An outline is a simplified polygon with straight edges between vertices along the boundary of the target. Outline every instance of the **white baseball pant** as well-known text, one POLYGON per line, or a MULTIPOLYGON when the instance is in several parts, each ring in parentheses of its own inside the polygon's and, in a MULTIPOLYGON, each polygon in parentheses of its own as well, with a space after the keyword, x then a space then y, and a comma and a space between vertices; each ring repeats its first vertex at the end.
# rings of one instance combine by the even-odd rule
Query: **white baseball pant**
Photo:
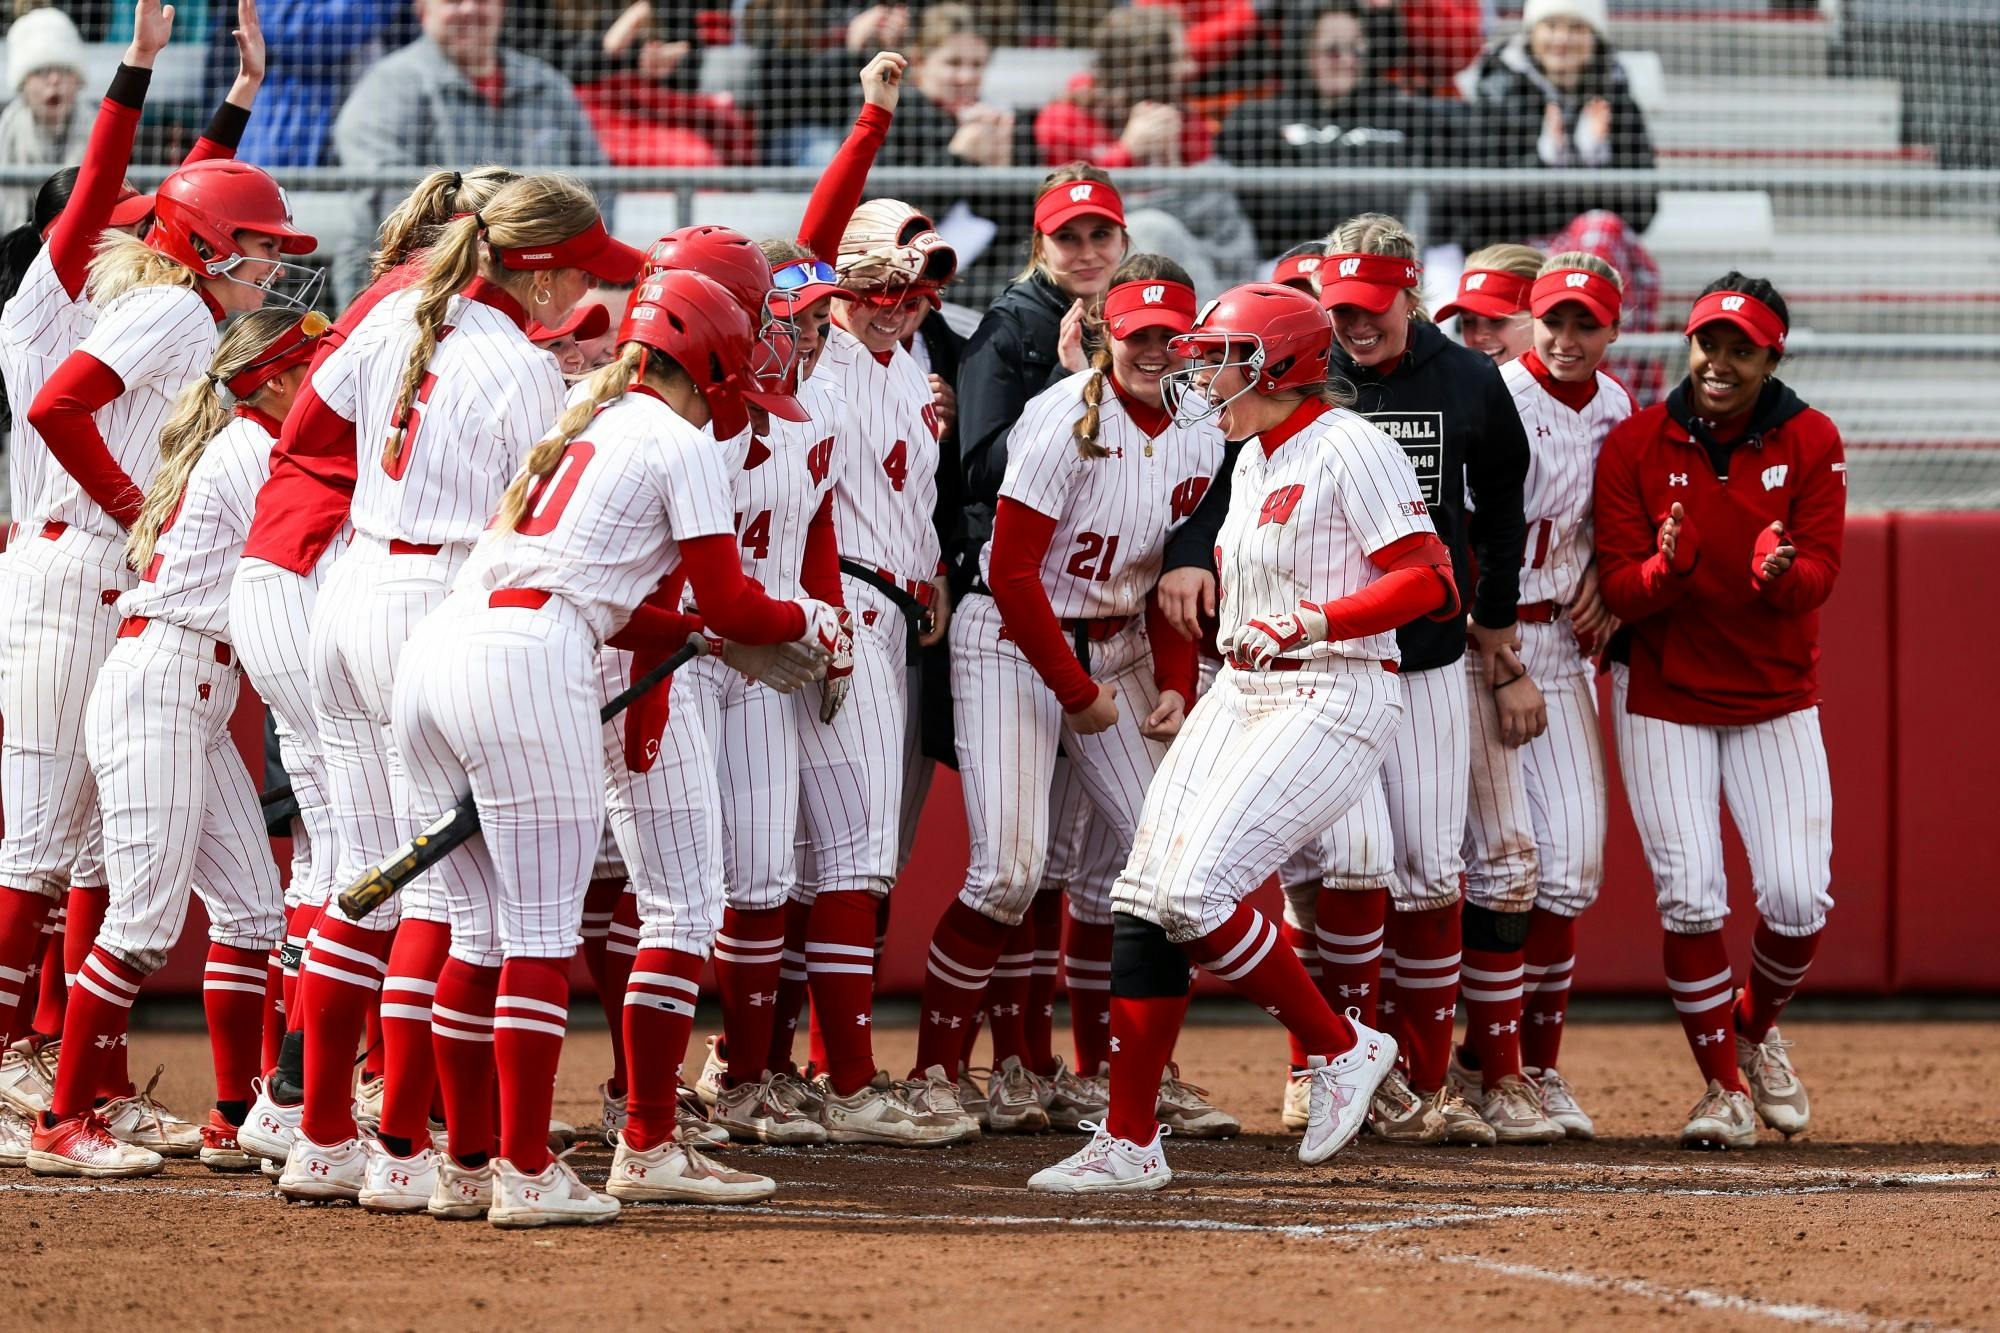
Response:
POLYGON ((1822 929, 1831 906, 1832 792, 1817 706, 1744 727, 1687 725, 1634 714, 1627 708, 1628 667, 1613 666, 1613 706, 1620 765, 1629 802, 1655 884, 1658 907, 1666 930, 1685 935, 1718 929, 1729 912, 1719 807, 1725 801, 1746 848, 1759 915, 1778 935, 1807 936, 1822 929))
POLYGON ((1111 891, 1130 851, 1131 839, 1121 836, 1112 822, 1097 814, 1083 791, 1068 757, 1057 757, 1048 801, 1052 831, 1042 877, 1043 892, 1060 888, 1066 894, 1072 916, 1088 925, 1110 925, 1113 917, 1111 891))

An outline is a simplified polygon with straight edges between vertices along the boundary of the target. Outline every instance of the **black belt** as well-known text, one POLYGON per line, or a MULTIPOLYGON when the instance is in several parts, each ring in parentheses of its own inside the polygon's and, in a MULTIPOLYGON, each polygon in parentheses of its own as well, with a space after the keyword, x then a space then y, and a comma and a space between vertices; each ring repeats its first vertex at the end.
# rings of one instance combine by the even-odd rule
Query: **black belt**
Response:
POLYGON ((883 594, 902 612, 906 622, 908 656, 913 660, 918 649, 920 636, 931 628, 932 620, 930 609, 918 598, 874 567, 842 557, 839 563, 840 570, 883 594))

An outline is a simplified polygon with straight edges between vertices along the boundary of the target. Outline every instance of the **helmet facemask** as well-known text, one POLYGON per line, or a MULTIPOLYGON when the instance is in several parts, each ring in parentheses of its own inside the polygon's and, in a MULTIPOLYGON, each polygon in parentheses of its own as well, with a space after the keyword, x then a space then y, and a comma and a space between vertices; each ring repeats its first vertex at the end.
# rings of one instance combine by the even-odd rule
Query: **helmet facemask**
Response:
POLYGON ((1172 354, 1192 359, 1193 364, 1166 373, 1161 379, 1162 396, 1177 426, 1187 428, 1215 418, 1229 404, 1254 391, 1264 369, 1266 354, 1261 337, 1253 334, 1196 334, 1174 339, 1168 346, 1172 354), (1209 391, 1215 376, 1232 367, 1244 371, 1244 386, 1220 401, 1214 399, 1209 391), (1213 363, 1206 360, 1207 352, 1220 343, 1222 359, 1213 363), (1247 355, 1232 360, 1232 350, 1238 343, 1248 346, 1247 355))

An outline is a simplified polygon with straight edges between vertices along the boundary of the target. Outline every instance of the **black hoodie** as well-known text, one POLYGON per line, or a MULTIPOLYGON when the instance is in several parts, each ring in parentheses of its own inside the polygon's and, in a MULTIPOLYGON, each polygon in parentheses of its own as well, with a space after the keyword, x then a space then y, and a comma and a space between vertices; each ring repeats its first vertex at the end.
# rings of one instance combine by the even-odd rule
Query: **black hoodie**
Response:
MULTIPOLYGON (((1428 321, 1411 324, 1408 347, 1387 379, 1356 365, 1335 343, 1332 372, 1349 380, 1358 392, 1354 409, 1387 432, 1408 454, 1438 534, 1450 551, 1462 598, 1477 557, 1477 587, 1468 601, 1474 621, 1497 629, 1513 624, 1527 531, 1521 503, 1531 450, 1506 383, 1491 359, 1450 340, 1428 321), (1476 509, 1468 514, 1468 491, 1476 509)), ((1213 567, 1213 548, 1229 503, 1228 465, 1188 521, 1169 541, 1164 568, 1213 567)), ((1462 657, 1467 642, 1463 624, 1455 618, 1442 622, 1419 618, 1397 631, 1404 673, 1447 666, 1462 657)))

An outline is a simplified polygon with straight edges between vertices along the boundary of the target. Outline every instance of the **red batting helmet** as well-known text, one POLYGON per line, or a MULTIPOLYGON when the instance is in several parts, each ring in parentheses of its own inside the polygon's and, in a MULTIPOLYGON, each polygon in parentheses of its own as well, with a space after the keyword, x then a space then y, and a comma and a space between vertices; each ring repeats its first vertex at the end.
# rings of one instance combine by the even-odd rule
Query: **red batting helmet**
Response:
MULTIPOLYGON (((690 271, 702 274, 727 291, 753 320, 761 348, 752 356, 772 380, 784 380, 795 358, 798 329, 788 315, 778 314, 771 268, 760 247, 734 229, 712 224, 683 227, 660 238, 647 250, 645 276, 664 271, 690 271)), ((752 401, 789 418, 787 413, 754 395, 752 401)))
MULTIPOLYGON (((755 335, 750 316, 721 284, 703 274, 676 269, 654 273, 643 280, 628 306, 618 334, 618 343, 637 342, 672 358, 691 377, 709 409, 716 438, 725 440, 738 434, 749 424, 743 402, 756 393, 750 365, 755 335)), ((758 395, 769 410, 798 421, 805 418, 795 401, 783 395, 758 395)))
POLYGON ((211 159, 185 166, 171 173, 157 190, 154 222, 146 243, 204 276, 222 276, 246 257, 235 236, 243 230, 277 237, 283 254, 309 254, 318 246, 315 238, 295 229, 286 193, 267 172, 241 161, 211 159))
POLYGON ((1223 360, 1168 373, 1163 383, 1179 415, 1181 404, 1195 399, 1209 405, 1191 419, 1201 420, 1224 404, 1211 402, 1199 389, 1195 377, 1219 368, 1242 367, 1248 380, 1244 391, 1265 394, 1314 389, 1328 379, 1332 329, 1326 314, 1312 297, 1292 287, 1271 283, 1251 283, 1232 288, 1200 311, 1190 332, 1173 339, 1168 347, 1176 355, 1204 359, 1212 351, 1221 350, 1223 360))

